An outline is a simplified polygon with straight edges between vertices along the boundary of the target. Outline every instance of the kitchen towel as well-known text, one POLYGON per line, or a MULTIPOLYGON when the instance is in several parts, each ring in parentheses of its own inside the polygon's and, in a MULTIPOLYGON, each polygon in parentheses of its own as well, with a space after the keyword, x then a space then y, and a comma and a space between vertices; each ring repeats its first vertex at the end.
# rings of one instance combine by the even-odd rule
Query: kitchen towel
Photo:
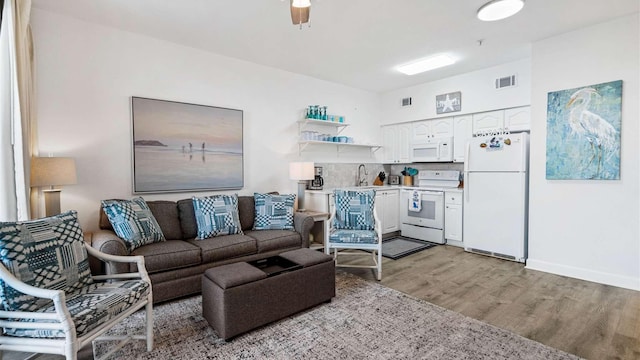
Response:
POLYGON ((409 201, 409 206, 408 210, 411 211, 416 212, 420 212, 421 210, 421 196, 419 191, 415 190, 414 190, 409 201))

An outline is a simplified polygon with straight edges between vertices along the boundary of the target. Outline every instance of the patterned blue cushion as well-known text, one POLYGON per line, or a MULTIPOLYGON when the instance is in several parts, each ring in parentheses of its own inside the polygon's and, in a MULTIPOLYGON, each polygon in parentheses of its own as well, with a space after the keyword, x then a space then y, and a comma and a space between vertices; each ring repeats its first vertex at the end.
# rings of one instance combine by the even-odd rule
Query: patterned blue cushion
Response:
MULTIPOLYGON (((126 310, 149 294, 150 284, 142 280, 129 280, 110 283, 105 282, 95 283, 67 296, 66 304, 76 328, 77 336, 82 336, 126 310)), ((5 328, 5 334, 15 336, 50 338, 65 337, 63 330, 34 329, 25 329, 5 328)), ((54 306, 40 308, 37 312, 55 312, 54 306)), ((37 322, 51 322, 46 319, 37 322)))
MULTIPOLYGON (((92 283, 90 271, 82 231, 77 221, 77 211, 70 211, 65 213, 46 218, 21 222, 0 222, 0 259, 5 267, 16 277, 23 282, 36 287, 63 291, 70 293, 92 283)), ((34 311, 52 302, 48 300, 37 298, 24 294, 10 287, 0 280, 0 297, 5 310, 34 311)))
POLYGON ((239 220, 238 207, 238 200, 237 193, 233 195, 216 195, 208 197, 193 197, 193 202, 198 231, 197 239, 204 239, 219 236, 233 234, 243 234, 239 220))
POLYGON ((375 194, 375 190, 362 191, 342 190, 335 190, 334 194, 336 214, 334 220, 334 229, 361 230, 374 230, 374 217, 373 213, 374 209, 375 194))
POLYGON ((335 230, 330 233, 329 241, 332 243, 357 243, 376 244, 378 241, 377 233, 373 230, 335 230))
POLYGON ((295 195, 289 194, 277 195, 254 193, 255 205, 255 211, 254 230, 267 230, 271 229, 288 230, 293 229, 295 195))
POLYGON ((165 241, 165 238, 160 227, 147 204, 142 197, 138 197, 131 200, 106 200, 102 201, 102 207, 110 222, 116 234, 125 241, 130 251, 146 244, 165 241))

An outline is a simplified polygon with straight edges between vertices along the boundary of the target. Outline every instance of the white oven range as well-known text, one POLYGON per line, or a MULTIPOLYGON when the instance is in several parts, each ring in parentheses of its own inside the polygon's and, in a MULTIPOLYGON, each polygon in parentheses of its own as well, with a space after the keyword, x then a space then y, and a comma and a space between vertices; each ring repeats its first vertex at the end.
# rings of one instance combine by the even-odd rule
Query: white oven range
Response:
POLYGON ((446 188, 455 188, 459 186, 459 171, 452 170, 434 171, 422 170, 418 175, 418 182, 420 186, 415 188, 401 189, 400 219, 401 223, 401 235, 425 241, 441 244, 445 244, 444 229, 444 192, 446 188), (415 198, 419 199, 419 207, 411 201, 415 198))
POLYGON ((401 235, 412 238, 441 244, 445 244, 444 233, 444 191, 416 189, 402 189, 400 210, 401 218, 401 235), (410 209, 410 203, 415 193, 417 193, 420 199, 420 211, 415 211, 410 209))

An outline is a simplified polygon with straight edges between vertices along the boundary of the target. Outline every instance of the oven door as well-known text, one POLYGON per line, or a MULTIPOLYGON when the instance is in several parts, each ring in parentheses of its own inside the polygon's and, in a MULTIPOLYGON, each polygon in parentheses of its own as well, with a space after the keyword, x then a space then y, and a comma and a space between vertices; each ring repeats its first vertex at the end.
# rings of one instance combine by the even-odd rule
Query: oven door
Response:
POLYGON ((432 191, 418 190, 421 196, 421 210, 418 212, 409 210, 409 201, 413 194, 413 190, 402 190, 400 210, 402 223, 407 224, 439 229, 443 229, 444 221, 444 208, 443 204, 444 200, 444 193, 439 191, 432 191))

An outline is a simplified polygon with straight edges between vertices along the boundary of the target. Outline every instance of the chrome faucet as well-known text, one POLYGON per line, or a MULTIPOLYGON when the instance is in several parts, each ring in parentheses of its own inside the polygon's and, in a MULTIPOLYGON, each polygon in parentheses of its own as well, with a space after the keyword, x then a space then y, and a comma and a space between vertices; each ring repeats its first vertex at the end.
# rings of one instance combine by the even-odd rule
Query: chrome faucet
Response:
POLYGON ((358 172, 357 177, 358 175, 356 186, 368 186, 368 183, 366 179, 366 175, 368 175, 368 173, 364 164, 360 164, 358 168, 358 172), (364 178, 361 174, 361 168, 362 170, 363 168, 365 177, 364 178))

